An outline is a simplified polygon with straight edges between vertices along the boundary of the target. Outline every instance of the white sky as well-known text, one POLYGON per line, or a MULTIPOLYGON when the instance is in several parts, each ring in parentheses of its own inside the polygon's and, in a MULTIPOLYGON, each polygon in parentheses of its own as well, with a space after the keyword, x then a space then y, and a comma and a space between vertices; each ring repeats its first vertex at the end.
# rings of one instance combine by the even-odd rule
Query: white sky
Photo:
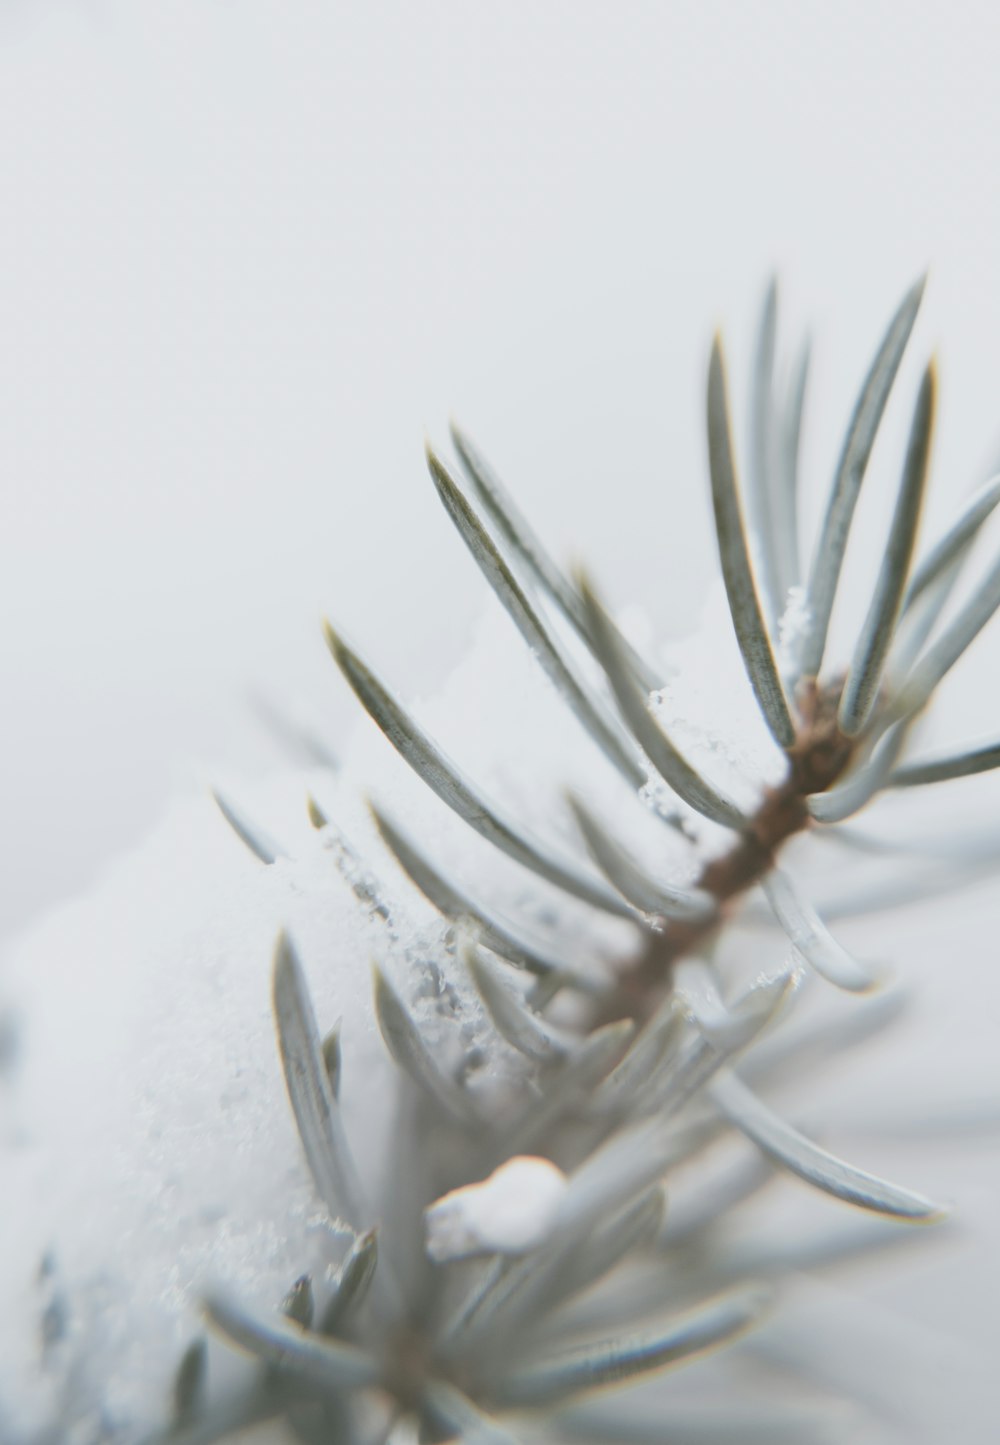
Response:
POLYGON ((0 678, 0 933, 86 881, 104 858, 150 826, 171 789, 216 760, 256 755, 243 690, 256 683, 309 705, 338 738, 354 711, 319 641, 318 616, 329 610, 408 694, 431 689, 458 657, 486 597, 426 482, 421 453, 425 429, 442 440, 452 410, 494 456, 558 553, 587 555, 619 603, 638 597, 664 626, 686 626, 711 559, 703 476, 701 389, 711 327, 725 319, 738 387, 765 276, 780 268, 794 328, 813 317, 820 349, 808 455, 814 483, 825 483, 852 392, 898 296, 928 263, 933 277, 915 355, 939 344, 943 376, 936 477, 944 498, 960 496, 1000 450, 996 339, 1000 332, 1000 22, 995 4, 609 3, 296 3, 286 0, 0 0, 0 678))

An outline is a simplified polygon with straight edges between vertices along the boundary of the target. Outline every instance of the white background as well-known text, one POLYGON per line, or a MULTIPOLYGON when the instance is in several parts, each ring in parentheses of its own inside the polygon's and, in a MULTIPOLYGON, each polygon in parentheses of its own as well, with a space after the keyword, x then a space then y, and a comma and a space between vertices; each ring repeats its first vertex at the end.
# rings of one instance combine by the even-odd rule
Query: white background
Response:
POLYGON ((853 390, 892 308, 915 274, 933 268, 917 352, 940 345, 943 407, 936 454, 940 496, 953 499, 984 474, 1000 444, 996 339, 1000 331, 1000 26, 995 5, 739 3, 295 3, 291 0, 0 0, 0 933, 87 882, 106 858, 150 828, 170 791, 222 762, 265 756, 247 709, 246 687, 263 686, 310 709, 337 740, 354 710, 319 640, 318 617, 329 610, 409 695, 431 690, 459 656, 486 599, 426 480, 421 453, 425 429, 441 440, 453 410, 494 457, 560 555, 587 555, 618 603, 639 599, 666 629, 690 623, 711 565, 701 431, 701 389, 711 327, 725 321, 738 391, 762 287, 773 266, 783 275, 794 339, 811 316, 819 349, 806 455, 812 482, 825 484, 853 390))

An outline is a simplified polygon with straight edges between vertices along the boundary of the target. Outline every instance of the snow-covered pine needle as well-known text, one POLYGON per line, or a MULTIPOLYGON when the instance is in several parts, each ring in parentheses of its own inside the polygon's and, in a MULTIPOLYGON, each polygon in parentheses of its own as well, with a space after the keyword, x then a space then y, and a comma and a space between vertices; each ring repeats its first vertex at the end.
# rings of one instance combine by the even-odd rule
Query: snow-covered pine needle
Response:
POLYGON ((583 874, 570 862, 561 860, 551 850, 505 818, 501 809, 475 788, 408 715, 377 678, 327 623, 324 632, 329 647, 343 674, 368 712, 403 758, 447 805, 496 847, 559 888, 605 911, 631 917, 631 911, 616 893, 583 874))
POLYGON ((717 911, 717 902, 702 889, 676 887, 661 879, 654 878, 639 865, 631 854, 597 819, 581 800, 572 793, 567 793, 567 799, 590 856, 608 880, 628 902, 645 914, 667 918, 706 920, 717 911))
POLYGON ((267 866, 289 855, 264 830, 250 820, 217 789, 211 789, 211 795, 223 816, 236 834, 254 856, 267 866))
POLYGON ((906 744, 912 719, 906 719, 891 725, 874 752, 871 760, 833 788, 807 797, 807 806, 812 817, 821 823, 839 823, 854 815, 869 803, 887 783, 906 744))
POLYGON ((630 786, 638 790, 645 784, 646 776, 641 755, 571 664, 553 632, 533 606, 455 482, 428 444, 426 457, 431 476, 444 507, 481 571, 552 683, 562 695, 578 720, 630 786))
POLYGON ((341 1268, 333 1293, 321 1313, 317 1328, 323 1336, 340 1336, 351 1315, 361 1306, 368 1294, 378 1264, 378 1243, 377 1230, 373 1228, 356 1238, 341 1268))
POLYGON ((780 598, 787 598, 792 588, 798 587, 801 579, 801 565, 798 523, 799 481, 799 458, 804 408, 810 360, 810 348, 807 340, 802 346, 795 362, 785 409, 780 419, 780 430, 775 475, 773 512, 780 520, 774 547, 780 598))
POLYGON ((518 1260, 496 1260, 478 1281, 447 1328, 445 1336, 451 1353, 458 1359, 498 1347, 604 1277, 633 1250, 649 1244, 662 1226, 666 1204, 663 1190, 655 1187, 604 1222, 586 1240, 566 1239, 555 1231, 538 1247, 518 1260))
POLYGON ((940 636, 917 661, 892 704, 893 715, 905 718, 915 715, 926 705, 935 689, 991 619, 1000 605, 1000 558, 998 558, 958 614, 940 636))
POLYGON ((527 940, 523 929, 508 925, 491 910, 485 908, 443 877, 428 861, 411 839, 374 804, 370 804, 370 810, 380 834, 404 871, 432 905, 451 921, 466 920, 473 924, 483 945, 515 965, 544 979, 554 977, 584 992, 592 992, 602 987, 592 974, 588 976, 566 959, 557 958, 540 944, 527 940))
POLYGON ((476 951, 471 944, 462 949, 463 958, 485 1007, 498 1032, 515 1048, 538 1063, 550 1063, 565 1057, 573 1049, 574 1041, 560 1030, 553 1027, 530 1009, 524 999, 518 995, 476 951))
MULTIPOLYGON (((480 498, 501 534, 534 581, 552 600, 583 641, 596 655, 590 620, 579 593, 551 557, 496 475, 467 435, 453 421, 450 431, 456 450, 480 498)), ((662 681, 612 623, 620 651, 631 670, 648 692, 656 691, 662 681)))
POLYGON ((994 477, 976 492, 953 524, 939 540, 916 569, 904 597, 898 630, 888 662, 889 690, 894 693, 909 672, 935 627, 952 593, 980 531, 1000 500, 1000 477, 994 477))
POLYGON ((857 642, 841 695, 837 718, 840 728, 849 738, 859 734, 867 722, 875 702, 883 667, 892 640, 900 610, 918 526, 928 469, 936 397, 936 372, 932 361, 925 372, 917 400, 901 484, 882 563, 867 615, 857 642))
POLYGON ((360 1184, 341 1121, 338 1103, 333 1091, 303 973, 293 946, 284 933, 277 942, 273 977, 273 1003, 281 1059, 289 1097, 313 1178, 334 1223, 343 1222, 355 1229, 367 1223, 360 1184))
POLYGON ((796 887, 790 877, 780 869, 774 868, 763 880, 762 887, 776 918, 798 954, 823 977, 840 988, 855 992, 867 992, 879 984, 878 975, 849 954, 832 936, 814 908, 796 887))
POLYGON ((904 611, 912 607, 921 596, 956 559, 965 554, 1000 501, 1000 476, 994 476, 979 488, 953 523, 917 567, 907 588, 903 605, 904 611))
POLYGON ((721 339, 715 335, 710 360, 707 393, 707 416, 709 469, 721 568, 736 636, 751 685, 767 725, 779 746, 787 749, 795 740, 795 730, 776 664, 751 565, 748 542, 737 487, 721 339))
POLYGON ((881 419, 921 303, 925 282, 923 277, 906 294, 890 324, 860 392, 845 437, 810 574, 807 599, 810 621, 802 652, 801 669, 805 677, 816 677, 822 663, 833 604, 854 511, 881 419))
POLYGON ((929 1223, 943 1219, 947 1211, 922 1196, 859 1169, 827 1152, 794 1129, 770 1110, 732 1072, 722 1072, 710 1085, 711 1096, 732 1123, 773 1160, 824 1192, 869 1211, 909 1222, 929 1223))
POLYGON ((173 1395, 173 1425, 176 1430, 180 1430, 191 1423, 202 1412, 205 1402, 207 1379, 207 1346, 205 1338, 200 1336, 191 1343, 182 1356, 174 1378, 173 1395))
POLYGON ((676 998, 672 1000, 634 1039, 620 1061, 595 1089, 589 1101, 589 1112, 599 1117, 620 1118, 630 1111, 641 1112, 641 1101, 647 1088, 679 1046, 684 1027, 681 1008, 676 998))
POLYGON ((425 1089, 454 1119, 468 1123, 477 1118, 471 1098, 457 1083, 442 1071, 417 1023, 378 967, 373 969, 376 1014, 380 1030, 393 1059, 420 1087, 425 1089))
POLYGON ((537 1103, 509 1136, 507 1141, 510 1152, 523 1153, 531 1152, 559 1120, 580 1110, 623 1055, 635 1033, 635 1024, 630 1020, 618 1020, 592 1031, 558 1067, 551 1070, 546 1079, 545 1089, 537 1103))
POLYGON ((974 775, 1000 767, 1000 740, 969 748, 965 751, 939 758, 913 762, 897 769, 889 775, 888 786, 898 788, 919 786, 974 775))
POLYGON ((297 1376, 326 1395, 339 1398, 343 1391, 376 1384, 379 1377, 378 1362, 367 1353, 353 1346, 323 1338, 296 1325, 275 1320, 264 1322, 258 1320, 225 1295, 213 1294, 205 1298, 204 1309, 209 1322, 235 1344, 253 1354, 265 1364, 297 1376))
POLYGON ((507 1375, 501 1390, 504 1404, 536 1407, 575 1397, 585 1392, 673 1364, 729 1341, 758 1321, 772 1298, 766 1290, 754 1289, 734 1292, 647 1332, 621 1336, 568 1350, 557 1357, 538 1360, 507 1375))
POLYGON ((785 591, 780 581, 781 565, 779 554, 785 549, 778 536, 790 520, 783 508, 784 497, 780 495, 776 429, 778 419, 774 391, 774 382, 778 292, 776 278, 772 278, 767 287, 758 330, 751 377, 749 466, 747 472, 746 506, 749 525, 758 544, 760 588, 769 621, 775 623, 785 591))
POLYGON ((738 808, 707 782, 683 756, 653 717, 649 709, 647 696, 643 694, 618 647, 614 629, 586 576, 580 574, 578 582, 592 630, 596 651, 623 714, 642 748, 661 777, 688 805, 717 823, 735 829, 743 828, 746 820, 738 808))
POLYGON ((493 1418, 480 1409, 462 1391, 441 1379, 429 1382, 425 1392, 424 1403, 431 1418, 440 1426, 459 1433, 446 1445, 520 1445, 518 1439, 493 1418))

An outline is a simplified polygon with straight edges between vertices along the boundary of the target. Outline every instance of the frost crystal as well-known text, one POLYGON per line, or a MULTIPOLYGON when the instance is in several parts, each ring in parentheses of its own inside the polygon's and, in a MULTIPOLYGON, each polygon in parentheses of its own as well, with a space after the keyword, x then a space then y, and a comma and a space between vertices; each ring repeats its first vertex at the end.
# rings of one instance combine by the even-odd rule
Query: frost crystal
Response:
POLYGON ((777 645, 777 662, 782 675, 788 677, 795 677, 800 669, 801 650, 812 620, 812 612, 808 605, 806 589, 796 584, 788 589, 785 606, 779 619, 777 645))

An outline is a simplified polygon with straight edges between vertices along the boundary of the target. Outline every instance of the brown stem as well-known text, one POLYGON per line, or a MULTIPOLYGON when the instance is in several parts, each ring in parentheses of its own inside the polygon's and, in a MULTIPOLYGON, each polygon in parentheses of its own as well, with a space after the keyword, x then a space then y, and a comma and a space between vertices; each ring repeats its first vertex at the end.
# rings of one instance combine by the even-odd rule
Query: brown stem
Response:
POLYGON ((732 902, 754 885, 774 866, 776 852, 791 837, 809 827, 812 820, 805 802, 808 795, 827 790, 843 773, 852 756, 853 742, 841 733, 836 721, 840 684, 821 690, 811 682, 801 700, 803 722, 788 753, 789 773, 782 785, 767 790, 759 807, 730 851, 706 863, 697 880, 697 887, 712 895, 718 905, 716 913, 703 921, 668 920, 661 931, 651 935, 641 955, 622 978, 614 996, 602 1012, 601 1023, 626 1016, 641 1021, 653 1014, 670 982, 673 965, 705 943, 725 921, 732 902))

